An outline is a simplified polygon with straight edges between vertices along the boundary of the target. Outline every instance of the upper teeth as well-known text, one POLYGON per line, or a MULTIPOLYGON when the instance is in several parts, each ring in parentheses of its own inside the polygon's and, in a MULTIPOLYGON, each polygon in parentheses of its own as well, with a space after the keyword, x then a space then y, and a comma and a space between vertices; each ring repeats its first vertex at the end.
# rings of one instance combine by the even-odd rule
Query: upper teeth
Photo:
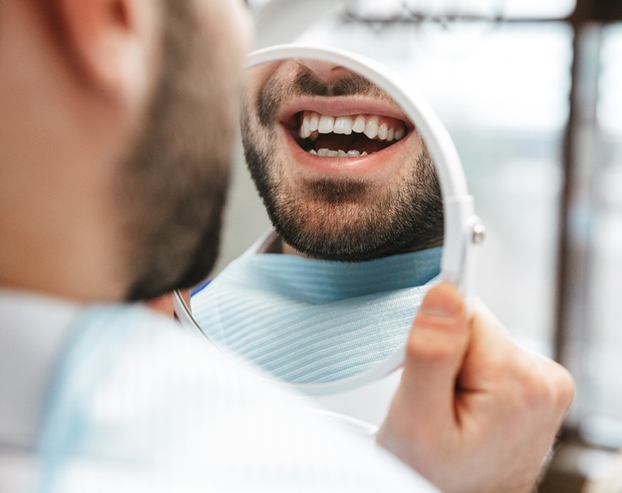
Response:
POLYGON ((316 131, 320 134, 327 134, 332 133, 349 135, 353 132, 358 133, 363 133, 370 139, 376 139, 389 141, 398 140, 404 137, 406 131, 404 126, 393 121, 389 122, 381 120, 380 116, 370 115, 344 116, 337 117, 325 115, 319 115, 318 113, 306 111, 303 115, 300 131, 300 138, 310 138, 316 131))

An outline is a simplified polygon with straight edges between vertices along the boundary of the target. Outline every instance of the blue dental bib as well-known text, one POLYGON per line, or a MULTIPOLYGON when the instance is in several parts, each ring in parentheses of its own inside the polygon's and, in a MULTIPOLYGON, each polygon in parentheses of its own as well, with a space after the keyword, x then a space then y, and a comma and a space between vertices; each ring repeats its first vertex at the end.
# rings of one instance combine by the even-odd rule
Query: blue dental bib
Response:
POLYGON ((282 254, 246 254, 231 263, 216 279, 192 296, 191 305, 193 316, 206 335, 214 342, 241 356, 279 379, 294 383, 314 384, 334 381, 360 373, 399 349, 404 343, 424 294, 440 272, 441 247, 362 262, 350 263, 311 259, 282 254))

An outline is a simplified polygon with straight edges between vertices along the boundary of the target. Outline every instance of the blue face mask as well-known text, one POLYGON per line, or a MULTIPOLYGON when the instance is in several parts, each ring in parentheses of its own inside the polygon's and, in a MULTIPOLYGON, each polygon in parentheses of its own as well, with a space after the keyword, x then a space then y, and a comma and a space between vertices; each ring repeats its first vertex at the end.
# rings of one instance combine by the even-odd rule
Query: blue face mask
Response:
POLYGON ((278 378, 293 383, 326 383, 358 374, 392 354, 403 345, 425 292, 439 274, 442 247, 363 262, 351 263, 320 260, 277 254, 247 254, 234 261, 212 282, 192 295, 191 305, 193 316, 201 328, 212 341, 243 357, 278 378))

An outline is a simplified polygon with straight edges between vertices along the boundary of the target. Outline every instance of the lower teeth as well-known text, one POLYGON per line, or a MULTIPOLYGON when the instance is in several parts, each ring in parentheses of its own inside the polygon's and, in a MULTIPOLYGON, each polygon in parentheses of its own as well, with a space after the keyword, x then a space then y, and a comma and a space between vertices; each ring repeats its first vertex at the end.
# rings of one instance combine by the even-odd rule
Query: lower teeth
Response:
POLYGON ((357 150, 351 150, 347 151, 339 150, 338 151, 322 148, 318 150, 313 149, 309 151, 311 154, 316 155, 322 157, 349 157, 353 158, 360 157, 364 157, 369 154, 366 152, 361 153, 357 150))

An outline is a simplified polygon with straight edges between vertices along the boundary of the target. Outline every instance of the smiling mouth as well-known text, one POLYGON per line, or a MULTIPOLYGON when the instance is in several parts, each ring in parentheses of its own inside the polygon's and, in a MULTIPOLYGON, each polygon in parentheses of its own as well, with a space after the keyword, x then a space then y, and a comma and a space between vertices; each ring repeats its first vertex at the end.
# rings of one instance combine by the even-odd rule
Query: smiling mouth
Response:
POLYGON ((409 131, 409 125, 401 120, 386 116, 370 114, 361 114, 337 116, 322 114, 312 111, 300 111, 292 116, 289 122, 285 123, 296 143, 305 151, 314 156, 326 158, 362 158, 382 151, 390 147, 408 135, 409 131))

